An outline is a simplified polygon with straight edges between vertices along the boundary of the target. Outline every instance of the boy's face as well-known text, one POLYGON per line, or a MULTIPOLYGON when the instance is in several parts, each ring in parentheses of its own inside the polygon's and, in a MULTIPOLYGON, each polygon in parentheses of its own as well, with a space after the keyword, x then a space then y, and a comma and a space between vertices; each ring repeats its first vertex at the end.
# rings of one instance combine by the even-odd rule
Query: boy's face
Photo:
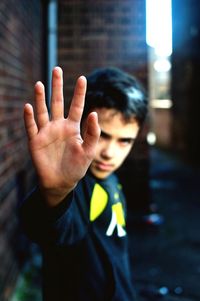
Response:
POLYGON ((103 179, 107 177, 112 173, 119 168, 129 153, 133 145, 134 141, 138 134, 139 126, 137 122, 134 118, 129 121, 125 121, 121 113, 113 109, 99 108, 95 110, 98 115, 99 123, 101 130, 101 135, 98 143, 95 157, 90 166, 90 170, 93 175, 99 179, 103 179))

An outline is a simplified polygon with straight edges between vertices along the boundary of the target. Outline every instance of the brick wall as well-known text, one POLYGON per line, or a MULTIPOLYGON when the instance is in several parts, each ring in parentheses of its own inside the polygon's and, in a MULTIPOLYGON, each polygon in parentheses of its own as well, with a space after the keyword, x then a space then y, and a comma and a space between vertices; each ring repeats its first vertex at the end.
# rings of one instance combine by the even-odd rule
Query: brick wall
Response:
POLYGON ((125 0, 121 1, 117 0, 78 0, 74 1, 66 0, 58 0, 59 5, 58 28, 58 58, 59 64, 63 67, 65 74, 65 91, 66 95, 71 95, 71 91, 75 80, 80 74, 87 74, 97 67, 108 66, 116 66, 136 75, 146 84, 146 80, 147 74, 146 70, 147 62, 147 56, 145 42, 145 0, 125 0))
POLYGON ((200 133, 199 129, 200 95, 200 44, 200 25, 199 18, 200 2, 197 0, 186 1, 178 0, 173 2, 173 42, 172 65, 172 92, 173 106, 172 143, 171 148, 178 156, 196 167, 200 168, 200 133))
POLYGON ((33 99, 33 85, 41 76, 41 9, 39 0, 34 0, 30 1, 24 0, 1 0, 0 5, 0 301, 7 300, 10 293, 18 272, 18 259, 16 255, 17 247, 16 238, 17 226, 16 207, 16 203, 24 194, 31 184, 33 174, 27 149, 23 121, 23 106, 25 102, 33 99))

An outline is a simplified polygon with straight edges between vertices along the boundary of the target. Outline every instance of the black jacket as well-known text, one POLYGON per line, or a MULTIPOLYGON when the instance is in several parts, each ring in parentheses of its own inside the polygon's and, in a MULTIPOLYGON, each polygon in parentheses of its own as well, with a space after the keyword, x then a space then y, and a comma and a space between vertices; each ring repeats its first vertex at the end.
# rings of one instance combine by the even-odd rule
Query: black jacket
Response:
POLYGON ((125 226, 125 208, 124 197, 121 188, 115 175, 110 176, 104 180, 97 180, 88 173, 78 184, 74 191, 56 208, 51 209, 46 206, 39 191, 35 190, 26 200, 21 207, 21 216, 25 229, 29 236, 41 246, 43 254, 43 263, 44 279, 43 292, 45 301, 101 301, 105 300, 122 301, 135 301, 132 285, 128 253, 127 236, 125 226))

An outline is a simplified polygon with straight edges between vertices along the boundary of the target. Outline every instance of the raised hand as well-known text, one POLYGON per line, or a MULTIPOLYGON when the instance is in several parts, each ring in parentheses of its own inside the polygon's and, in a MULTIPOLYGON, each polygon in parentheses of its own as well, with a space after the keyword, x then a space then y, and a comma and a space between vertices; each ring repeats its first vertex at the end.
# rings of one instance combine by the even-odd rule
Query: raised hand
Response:
POLYGON ((86 128, 84 132, 84 137, 82 138, 80 132, 80 123, 83 111, 86 88, 86 79, 82 76, 77 80, 68 116, 66 119, 64 116, 63 91, 63 78, 61 68, 55 67, 52 73, 51 117, 49 117, 45 100, 44 86, 41 82, 37 82, 35 86, 35 117, 33 108, 30 104, 26 104, 24 108, 24 115, 25 127, 27 132, 29 148, 35 168, 39 178, 41 189, 49 206, 54 206, 61 202, 76 185, 79 180, 84 176, 95 154, 95 149, 100 134, 100 130, 98 125, 97 116, 95 112, 89 114, 86 121, 86 128))

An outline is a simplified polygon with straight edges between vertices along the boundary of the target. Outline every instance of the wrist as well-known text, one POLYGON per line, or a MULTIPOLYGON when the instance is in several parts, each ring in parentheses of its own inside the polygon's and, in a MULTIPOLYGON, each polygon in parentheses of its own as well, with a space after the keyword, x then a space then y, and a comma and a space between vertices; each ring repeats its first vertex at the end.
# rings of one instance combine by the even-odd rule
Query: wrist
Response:
POLYGON ((75 187, 76 185, 75 186, 67 189, 66 188, 64 189, 58 188, 60 189, 47 189, 41 186, 40 187, 41 192, 44 197, 46 204, 50 207, 54 207, 60 204, 70 193, 75 187))

